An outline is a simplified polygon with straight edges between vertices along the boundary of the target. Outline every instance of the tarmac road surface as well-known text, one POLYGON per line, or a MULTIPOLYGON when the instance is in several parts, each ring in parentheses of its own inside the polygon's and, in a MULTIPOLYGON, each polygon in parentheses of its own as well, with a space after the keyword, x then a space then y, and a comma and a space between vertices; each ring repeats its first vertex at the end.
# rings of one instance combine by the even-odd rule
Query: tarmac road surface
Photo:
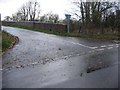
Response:
POLYGON ((101 41, 89 39, 85 39, 70 37, 57 36, 55 35, 42 33, 18 28, 8 27, 3 26, 2 29, 12 34, 19 37, 19 42, 15 45, 13 49, 8 50, 2 57, 2 63, 3 67, 2 70, 3 88, 118 88, 118 64, 120 64, 118 60, 119 52, 118 54, 119 46, 120 46, 119 42, 113 41, 101 41))

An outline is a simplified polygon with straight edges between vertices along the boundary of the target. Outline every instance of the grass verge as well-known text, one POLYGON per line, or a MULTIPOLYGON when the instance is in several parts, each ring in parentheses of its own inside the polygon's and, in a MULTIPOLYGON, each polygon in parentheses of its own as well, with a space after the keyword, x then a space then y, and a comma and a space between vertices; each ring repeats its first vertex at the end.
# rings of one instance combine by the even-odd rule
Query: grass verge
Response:
POLYGON ((107 40, 120 40, 119 36, 120 38, 120 34, 98 34, 100 35, 94 34, 95 35, 91 34, 83 34, 72 32, 68 33, 64 32, 58 32, 54 30, 49 31, 51 30, 45 30, 32 28, 24 26, 13 24, 8 24, 3 26, 8 26, 21 28, 30 30, 35 31, 44 32, 45 33, 57 35, 63 36, 76 37, 85 38, 90 39, 94 39, 107 40))
POLYGON ((9 48, 10 48, 15 44, 16 40, 16 38, 10 34, 5 31, 2 31, 2 52, 3 52, 9 48))

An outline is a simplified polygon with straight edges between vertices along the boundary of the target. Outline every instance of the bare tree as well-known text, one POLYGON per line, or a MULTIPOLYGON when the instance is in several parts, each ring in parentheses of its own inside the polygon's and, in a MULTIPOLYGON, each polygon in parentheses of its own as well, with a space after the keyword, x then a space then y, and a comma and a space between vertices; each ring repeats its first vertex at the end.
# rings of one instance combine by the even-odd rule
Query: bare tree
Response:
POLYGON ((14 14, 13 15, 13 20, 22 21, 29 21, 27 20, 33 21, 37 19, 39 19, 41 9, 40 11, 40 4, 36 1, 32 1, 32 0, 22 5, 22 7, 14 14))
POLYGON ((84 16, 84 12, 83 1, 81 0, 76 0, 78 1, 74 1, 73 3, 76 7, 74 14, 80 19, 78 20, 82 20, 83 25, 85 21, 84 22, 85 17, 84 16))
POLYGON ((100 25, 100 24, 102 21, 103 20, 108 16, 111 9, 112 8, 115 6, 115 2, 100 2, 100 0, 97 1, 99 2, 83 2, 83 0, 76 0, 72 3, 76 6, 75 11, 75 13, 74 13, 78 18, 79 16, 79 20, 82 20, 83 25, 88 26, 90 26, 92 23, 96 25, 100 25))
POLYGON ((50 22, 57 23, 59 19, 59 15, 57 14, 53 14, 52 12, 48 12, 50 13, 44 14, 45 15, 41 16, 40 21, 43 22, 50 22))
POLYGON ((5 16, 4 19, 5 17, 4 21, 10 21, 12 18, 9 16, 5 16))
POLYGON ((40 17, 40 22, 44 22, 43 23, 47 21, 48 20, 47 15, 44 14, 44 15, 40 17))
POLYGON ((49 21, 51 21, 55 23, 57 23, 59 18, 59 15, 58 14, 54 14, 51 12, 47 14, 49 19, 49 21))
POLYGON ((40 4, 36 1, 29 1, 26 5, 27 10, 30 18, 30 21, 34 21, 34 20, 39 18, 40 12, 40 4))
POLYGON ((20 9, 19 12, 20 12, 22 16, 22 20, 24 21, 28 20, 28 10, 26 5, 24 3, 23 5, 20 9))
POLYGON ((12 14, 12 20, 15 21, 24 21, 24 17, 20 11, 19 11, 14 14, 12 14))

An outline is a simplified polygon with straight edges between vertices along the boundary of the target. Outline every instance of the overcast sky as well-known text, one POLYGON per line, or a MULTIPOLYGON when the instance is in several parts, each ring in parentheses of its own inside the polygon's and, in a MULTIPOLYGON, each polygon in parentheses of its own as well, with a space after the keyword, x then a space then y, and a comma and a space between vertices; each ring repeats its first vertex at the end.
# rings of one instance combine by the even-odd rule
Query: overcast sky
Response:
MULTIPOLYGON (((75 0, 36 0, 40 3, 41 7, 41 15, 45 14, 51 11, 56 14, 59 14, 59 16, 62 20, 63 19, 65 18, 65 14, 71 12, 73 7, 74 7, 72 3, 70 2, 75 0)), ((0 0, 0 13, 2 14, 1 18, 2 16, 2 20, 3 20, 5 16, 12 16, 12 14, 15 14, 13 13, 17 12, 18 9, 25 3, 31 0, 0 0)), ((118 0, 102 0, 105 1, 120 1, 118 0)), ((87 1, 89 0, 85 0, 87 1)), ((92 0, 94 1, 96 0, 92 0)))
MULTIPOLYGON (((60 14, 59 15, 59 17, 63 19, 66 17, 64 16, 65 14, 66 13, 71 10, 71 5, 72 5, 70 1, 71 0, 38 0, 36 1, 40 2, 41 8, 41 15, 42 15, 51 11, 54 13, 60 14)), ((3 20, 5 16, 12 16, 12 14, 14 14, 23 4, 24 3, 28 2, 26 1, 31 1, 29 0, 0 0, 0 13, 3 15, 1 16, 2 20, 3 20)))

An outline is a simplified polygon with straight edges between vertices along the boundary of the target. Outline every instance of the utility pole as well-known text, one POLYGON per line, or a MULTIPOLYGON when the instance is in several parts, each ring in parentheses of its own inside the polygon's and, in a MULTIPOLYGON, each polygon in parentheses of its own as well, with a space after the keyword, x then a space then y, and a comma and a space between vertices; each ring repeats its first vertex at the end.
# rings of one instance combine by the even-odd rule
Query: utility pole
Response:
POLYGON ((65 14, 67 21, 67 31, 69 34, 70 30, 70 21, 71 15, 67 14, 65 14))
POLYGON ((1 20, 1 12, 0 15, 0 32, 1 30, 1 23, 2 25, 1 20))

